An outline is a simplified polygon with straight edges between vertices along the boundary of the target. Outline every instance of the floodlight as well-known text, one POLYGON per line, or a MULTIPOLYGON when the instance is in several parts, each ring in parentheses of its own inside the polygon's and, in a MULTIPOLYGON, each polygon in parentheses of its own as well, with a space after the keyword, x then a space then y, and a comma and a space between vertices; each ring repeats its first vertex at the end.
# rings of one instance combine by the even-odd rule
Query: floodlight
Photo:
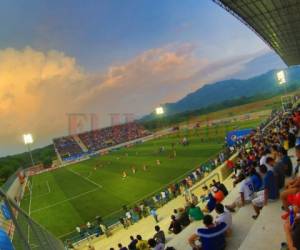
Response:
POLYGON ((277 74, 277 79, 279 84, 283 84, 286 83, 285 72, 282 70, 278 72, 277 72, 276 76, 277 74))
POLYGON ((155 110, 157 115, 159 115, 164 114, 164 110, 163 107, 159 106, 161 107, 157 107, 156 110, 155 110))
POLYGON ((24 142, 27 146, 27 144, 32 144, 33 142, 33 138, 31 134, 24 134, 23 137, 24 142))

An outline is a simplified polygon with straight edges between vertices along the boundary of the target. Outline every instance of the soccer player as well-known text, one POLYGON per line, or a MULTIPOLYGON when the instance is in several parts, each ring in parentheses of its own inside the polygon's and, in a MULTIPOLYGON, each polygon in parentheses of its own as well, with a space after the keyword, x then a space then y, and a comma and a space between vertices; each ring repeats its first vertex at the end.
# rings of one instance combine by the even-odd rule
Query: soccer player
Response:
POLYGON ((136 173, 136 169, 133 165, 132 167, 132 173, 135 174, 136 173))
POLYGON ((161 164, 160 160, 158 158, 156 161, 157 166, 161 164))
POLYGON ((127 176, 127 175, 126 171, 123 171, 123 178, 124 180, 127 176))
POLYGON ((146 171, 147 171, 147 167, 145 163, 143 166, 143 170, 146 171))

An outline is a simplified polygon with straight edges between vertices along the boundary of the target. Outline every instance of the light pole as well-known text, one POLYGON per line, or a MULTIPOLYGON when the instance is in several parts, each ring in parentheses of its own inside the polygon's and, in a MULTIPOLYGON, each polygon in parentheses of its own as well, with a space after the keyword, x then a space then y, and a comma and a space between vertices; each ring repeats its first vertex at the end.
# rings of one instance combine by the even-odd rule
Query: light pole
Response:
POLYGON ((159 117, 158 120, 159 118, 158 122, 158 126, 160 126, 161 125, 162 127, 161 117, 164 113, 164 110, 162 106, 160 106, 156 108, 155 111, 156 115, 159 117))
POLYGON ((24 143, 27 147, 30 157, 32 165, 33 166, 35 165, 33 159, 31 151, 30 144, 34 143, 33 142, 33 138, 31 134, 24 134, 23 137, 24 143))
POLYGON ((160 115, 164 114, 164 110, 162 106, 160 106, 156 108, 155 111, 157 115, 160 115))
POLYGON ((281 70, 276 73, 278 83, 280 84, 278 85, 284 85, 285 93, 286 94, 287 94, 286 83, 287 83, 286 78, 286 76, 284 70, 281 70))
POLYGON ((288 111, 292 108, 293 102, 293 98, 292 96, 287 94, 287 87, 286 72, 283 70, 281 70, 276 73, 277 79, 279 85, 284 85, 285 96, 281 96, 281 99, 282 107, 284 111, 288 111))

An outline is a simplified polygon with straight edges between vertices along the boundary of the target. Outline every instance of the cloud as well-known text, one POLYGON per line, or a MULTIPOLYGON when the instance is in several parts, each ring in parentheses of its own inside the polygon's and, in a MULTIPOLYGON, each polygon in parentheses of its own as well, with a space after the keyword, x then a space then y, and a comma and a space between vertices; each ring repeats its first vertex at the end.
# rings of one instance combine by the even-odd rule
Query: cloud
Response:
POLYGON ((141 115, 149 112, 160 103, 167 101, 173 101, 185 95, 191 90, 199 87, 206 82, 223 78, 240 69, 240 65, 246 61, 251 55, 233 58, 220 62, 211 62, 207 59, 195 57, 197 46, 186 44, 172 44, 159 48, 150 49, 119 65, 113 65, 106 70, 95 73, 88 72, 76 62, 76 59, 54 50, 45 52, 36 50, 28 47, 22 50, 17 50, 12 48, 0 50, 0 114, 1 118, 0 133, 1 148, 5 148, 4 153, 22 151, 21 135, 25 132, 32 132, 36 139, 36 146, 40 146, 50 142, 53 137, 67 134, 68 124, 67 113, 97 113, 100 119, 99 126, 109 125, 109 113, 133 113, 137 115, 141 115))

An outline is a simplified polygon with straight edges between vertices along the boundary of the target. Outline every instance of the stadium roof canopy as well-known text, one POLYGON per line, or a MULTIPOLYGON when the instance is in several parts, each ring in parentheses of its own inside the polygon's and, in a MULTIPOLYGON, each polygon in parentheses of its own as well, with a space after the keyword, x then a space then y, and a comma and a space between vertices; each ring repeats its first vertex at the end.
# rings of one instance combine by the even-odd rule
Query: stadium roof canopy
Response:
POLYGON ((232 14, 258 34, 269 46, 273 48, 287 65, 295 65, 300 64, 300 0, 212 0, 232 14))

